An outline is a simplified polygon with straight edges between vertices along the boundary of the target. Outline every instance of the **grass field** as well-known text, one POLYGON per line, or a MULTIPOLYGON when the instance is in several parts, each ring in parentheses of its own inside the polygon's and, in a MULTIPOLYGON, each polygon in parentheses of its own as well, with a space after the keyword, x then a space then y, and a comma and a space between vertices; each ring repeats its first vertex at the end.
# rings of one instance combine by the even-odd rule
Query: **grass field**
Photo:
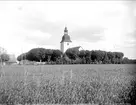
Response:
POLYGON ((8 105, 23 104, 21 105, 30 104, 85 104, 108 105, 136 105, 136 69, 136 65, 112 65, 108 64, 110 65, 41 65, 37 66, 29 65, 22 66, 24 65, 14 65, 1 67, 0 72, 0 104, 8 105))

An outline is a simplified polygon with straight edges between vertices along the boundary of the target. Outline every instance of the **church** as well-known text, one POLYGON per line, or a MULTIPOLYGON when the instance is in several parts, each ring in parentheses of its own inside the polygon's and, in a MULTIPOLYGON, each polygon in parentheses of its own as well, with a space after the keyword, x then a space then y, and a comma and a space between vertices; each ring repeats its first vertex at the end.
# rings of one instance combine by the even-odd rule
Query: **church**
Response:
POLYGON ((60 43, 60 50, 63 54, 64 53, 68 50, 66 49, 74 49, 79 50, 79 51, 83 49, 81 46, 74 46, 73 47, 72 42, 69 35, 68 34, 68 30, 66 26, 64 30, 64 36, 63 34, 62 39, 60 43))

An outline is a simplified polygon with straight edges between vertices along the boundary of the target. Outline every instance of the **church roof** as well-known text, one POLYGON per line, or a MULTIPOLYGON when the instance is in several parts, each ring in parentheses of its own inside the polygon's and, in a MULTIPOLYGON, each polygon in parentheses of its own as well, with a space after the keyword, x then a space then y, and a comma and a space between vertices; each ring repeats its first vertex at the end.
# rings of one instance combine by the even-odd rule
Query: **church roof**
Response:
POLYGON ((68 36, 68 32, 67 27, 65 27, 64 32, 64 34, 60 43, 65 42, 72 42, 69 35, 68 36))
POLYGON ((66 49, 68 50, 72 50, 79 51, 79 48, 81 48, 81 46, 75 46, 77 47, 73 47, 66 49))
POLYGON ((65 42, 73 42, 70 40, 70 36, 68 35, 63 35, 62 39, 60 43, 65 42))

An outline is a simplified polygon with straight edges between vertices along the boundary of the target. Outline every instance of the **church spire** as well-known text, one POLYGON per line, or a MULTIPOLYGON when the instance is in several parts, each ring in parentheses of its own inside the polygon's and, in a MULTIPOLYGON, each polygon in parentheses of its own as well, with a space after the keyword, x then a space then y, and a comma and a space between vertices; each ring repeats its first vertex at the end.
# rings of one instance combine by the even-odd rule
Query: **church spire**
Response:
POLYGON ((65 42, 72 42, 69 35, 68 36, 68 32, 67 27, 65 27, 64 32, 64 34, 60 43, 65 42))
POLYGON ((68 34, 67 26, 66 28, 65 26, 64 33, 64 34, 68 34))

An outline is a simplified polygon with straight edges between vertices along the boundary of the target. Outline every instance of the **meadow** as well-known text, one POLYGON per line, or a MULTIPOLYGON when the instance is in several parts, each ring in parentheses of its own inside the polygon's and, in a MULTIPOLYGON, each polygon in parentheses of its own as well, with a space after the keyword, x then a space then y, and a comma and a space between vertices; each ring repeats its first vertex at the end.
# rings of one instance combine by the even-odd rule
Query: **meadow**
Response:
POLYGON ((36 66, 32 65, 19 65, 1 66, 0 71, 0 104, 3 105, 25 105, 44 104, 42 105, 49 104, 77 104, 100 105, 136 105, 136 65, 126 64, 118 64, 120 65, 114 64, 92 64, 88 65, 84 64, 85 65, 40 65, 36 66))

